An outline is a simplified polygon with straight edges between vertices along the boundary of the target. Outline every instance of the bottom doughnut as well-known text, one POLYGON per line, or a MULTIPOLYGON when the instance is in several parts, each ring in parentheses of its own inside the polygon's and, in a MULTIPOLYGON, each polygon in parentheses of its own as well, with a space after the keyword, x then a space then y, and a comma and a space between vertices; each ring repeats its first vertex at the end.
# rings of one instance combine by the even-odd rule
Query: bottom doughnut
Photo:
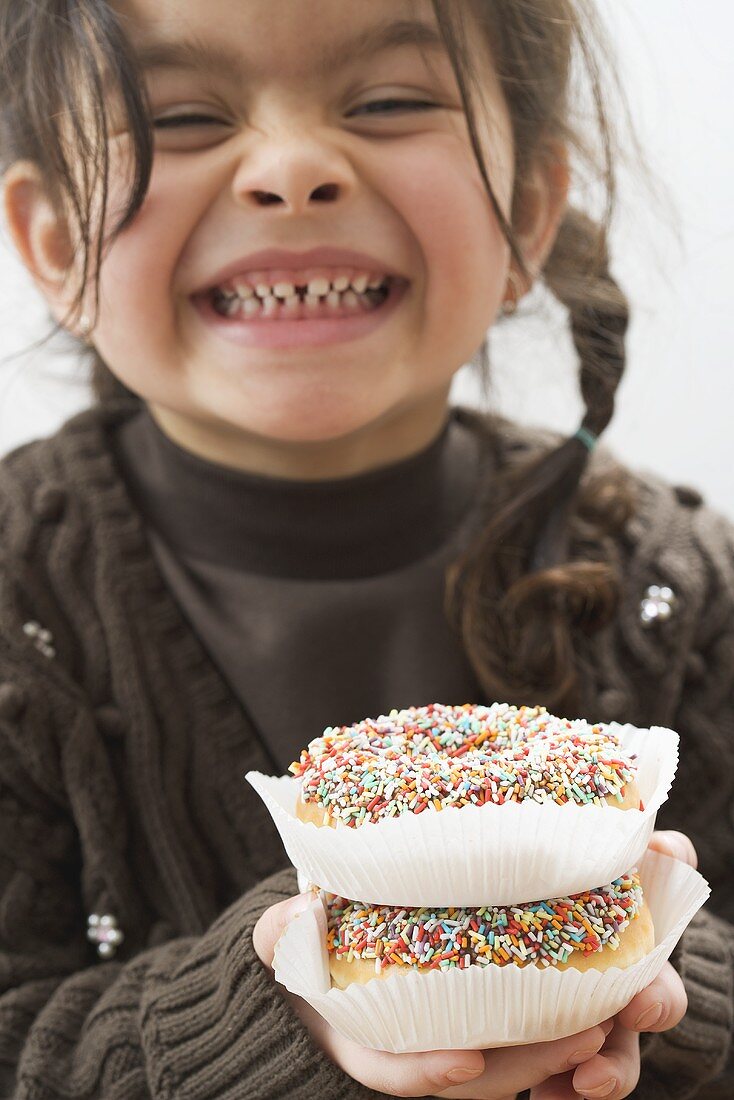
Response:
POLYGON ((605 971, 611 967, 623 968, 632 965, 654 948, 654 927, 649 909, 645 904, 637 869, 607 885, 566 897, 514 906, 458 907, 409 909, 387 906, 370 906, 326 893, 327 944, 332 985, 342 989, 353 983, 363 984, 375 978, 383 979, 399 974, 489 965, 605 971))

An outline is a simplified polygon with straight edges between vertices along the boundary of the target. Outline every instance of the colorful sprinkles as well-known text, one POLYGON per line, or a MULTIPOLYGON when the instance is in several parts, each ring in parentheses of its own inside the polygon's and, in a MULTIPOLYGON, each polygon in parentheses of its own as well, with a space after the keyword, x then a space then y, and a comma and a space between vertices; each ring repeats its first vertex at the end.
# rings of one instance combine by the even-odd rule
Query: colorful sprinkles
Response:
POLYGON ((391 964, 429 970, 479 966, 535 963, 545 967, 566 963, 575 950, 587 955, 608 948, 617 951, 621 934, 638 915, 643 899, 637 867, 627 875, 596 889, 560 898, 514 906, 459 907, 410 909, 387 906, 371 906, 326 893, 328 927, 327 946, 330 953, 347 960, 374 960, 376 974, 391 964))
POLYGON ((320 804, 337 822, 353 827, 399 815, 461 806, 525 801, 604 805, 608 795, 623 802, 625 784, 634 778, 636 754, 624 754, 618 737, 605 725, 554 717, 543 707, 517 707, 506 704, 452 706, 433 704, 399 710, 349 726, 327 727, 288 769, 302 780, 302 800, 320 804))

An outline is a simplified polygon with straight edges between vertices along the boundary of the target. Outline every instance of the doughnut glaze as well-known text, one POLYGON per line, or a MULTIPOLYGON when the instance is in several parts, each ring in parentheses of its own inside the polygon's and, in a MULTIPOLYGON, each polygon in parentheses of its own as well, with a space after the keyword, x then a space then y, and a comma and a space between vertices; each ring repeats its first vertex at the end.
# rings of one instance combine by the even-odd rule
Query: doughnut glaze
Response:
POLYGON ((650 912, 645 903, 637 869, 607 885, 570 896, 514 906, 459 907, 410 909, 387 906, 372 906, 327 894, 327 944, 332 983, 342 989, 350 983, 418 971, 425 974, 437 969, 515 965, 587 970, 629 966, 654 948, 654 932, 650 912))
POLYGON ((449 706, 432 704, 399 710, 349 726, 329 727, 309 744, 289 770, 303 781, 295 810, 299 818, 323 827, 341 824, 354 827, 411 812, 437 811, 452 807, 525 801, 607 805, 622 809, 640 808, 634 753, 625 754, 618 736, 606 725, 554 717, 543 707, 517 707, 506 704, 449 706))

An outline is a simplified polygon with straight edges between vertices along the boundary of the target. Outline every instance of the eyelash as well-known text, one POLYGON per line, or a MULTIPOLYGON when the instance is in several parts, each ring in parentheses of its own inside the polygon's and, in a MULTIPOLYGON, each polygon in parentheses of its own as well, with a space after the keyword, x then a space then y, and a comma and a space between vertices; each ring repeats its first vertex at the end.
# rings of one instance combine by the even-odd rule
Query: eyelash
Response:
MULTIPOLYGON (((191 114, 184 115, 168 116, 154 120, 153 126, 162 129, 170 128, 171 129, 182 128, 182 124, 191 125, 212 122, 218 125, 226 125, 212 116, 191 114), (197 120, 195 124, 192 120, 197 120)), ((401 107, 409 107, 425 109, 436 109, 436 104, 426 101, 391 99, 384 99, 364 104, 362 108, 391 104, 397 105, 401 107)))

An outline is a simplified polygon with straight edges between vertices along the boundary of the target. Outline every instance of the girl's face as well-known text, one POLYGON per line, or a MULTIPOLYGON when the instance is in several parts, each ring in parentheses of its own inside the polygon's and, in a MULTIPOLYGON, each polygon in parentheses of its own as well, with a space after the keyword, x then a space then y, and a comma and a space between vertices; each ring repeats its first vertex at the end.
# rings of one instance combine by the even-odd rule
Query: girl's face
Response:
MULTIPOLYGON (((161 426, 181 444, 218 461, 293 477, 341 476, 417 451, 441 429, 452 376, 476 351, 498 311, 505 289, 510 256, 473 157, 456 79, 444 48, 397 44, 360 56, 349 42, 403 20, 418 19, 439 36, 429 0, 299 0, 298 4, 256 0, 120 0, 115 5, 137 52, 186 39, 226 56, 150 68, 146 81, 155 120, 155 154, 151 184, 143 207, 102 261, 100 314, 92 339, 113 373, 144 398, 161 426), (358 250, 410 281, 400 302, 375 327, 326 343, 297 343, 288 347, 237 343, 202 317, 192 295, 216 282, 221 270, 271 246, 300 252, 321 246, 358 250), (419 101, 432 107, 402 106, 393 100, 419 101)), ((492 65, 477 34, 469 34, 474 63, 484 78, 476 119, 491 181, 503 211, 509 215, 513 181, 513 148, 509 118, 492 65)), ((109 222, 122 207, 128 173, 129 134, 113 126, 109 222)))

